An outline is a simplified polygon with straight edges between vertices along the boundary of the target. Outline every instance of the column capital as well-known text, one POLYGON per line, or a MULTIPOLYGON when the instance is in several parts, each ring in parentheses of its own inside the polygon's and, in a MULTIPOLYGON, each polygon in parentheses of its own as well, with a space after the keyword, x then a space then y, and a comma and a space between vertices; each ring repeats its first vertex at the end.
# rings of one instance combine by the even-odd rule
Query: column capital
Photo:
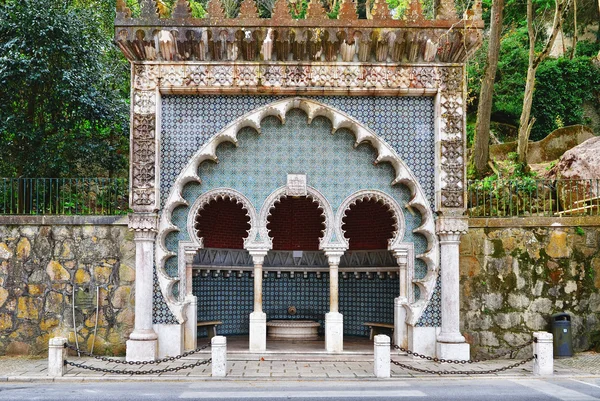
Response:
POLYGON ((128 216, 129 221, 128 224, 129 230, 133 231, 136 239, 153 239, 157 233, 158 223, 158 218, 157 214, 153 213, 130 213, 128 216))
POLYGON ((400 267, 406 267, 406 266, 408 262, 409 253, 409 249, 405 248, 401 248, 403 249, 396 249, 392 251, 393 254, 396 259, 397 262, 400 267))
POLYGON ((324 249, 324 252, 328 260, 329 265, 332 266, 332 265, 339 266, 340 261, 345 251, 345 249, 341 248, 332 248, 328 249, 324 249))
POLYGON ((436 232, 440 237, 441 241, 460 241, 460 236, 466 234, 468 230, 468 218, 464 216, 440 216, 436 221, 436 232))
POLYGON ((263 265, 264 261, 264 257, 265 258, 269 250, 265 248, 261 249, 247 249, 249 253, 253 260, 254 265, 263 265))

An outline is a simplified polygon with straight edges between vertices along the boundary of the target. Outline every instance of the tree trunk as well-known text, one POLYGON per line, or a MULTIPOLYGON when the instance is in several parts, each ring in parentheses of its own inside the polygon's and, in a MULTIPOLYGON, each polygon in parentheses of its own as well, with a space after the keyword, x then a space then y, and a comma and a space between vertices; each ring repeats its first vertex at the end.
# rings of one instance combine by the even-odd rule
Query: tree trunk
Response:
POLYGON ((517 148, 518 158, 518 162, 527 165, 526 159, 529 136, 533 123, 530 119, 531 109, 535 84, 535 77, 538 66, 542 61, 546 59, 553 46, 561 26, 562 16, 565 6, 565 0, 556 0, 554 18, 551 34, 541 53, 536 56, 535 51, 535 47, 536 37, 533 26, 533 20, 534 16, 532 0, 527 0, 527 21, 529 40, 529 55, 528 70, 522 110, 519 127, 517 148))
POLYGON ((577 0, 574 0, 573 5, 573 11, 574 15, 573 16, 574 30, 573 39, 570 57, 571 60, 575 57, 578 38, 577 14, 577 0))
POLYGON ((530 117, 531 109, 535 84, 536 68, 530 64, 528 68, 522 113, 520 119, 518 135, 518 143, 517 150, 519 163, 527 164, 526 159, 528 147, 529 136, 530 130, 531 132, 530 117))
POLYGON ((498 62, 501 35, 503 23, 503 16, 504 0, 494 0, 492 6, 490 22, 491 24, 486 69, 482 80, 478 106, 475 137, 472 155, 472 159, 476 172, 478 178, 481 178, 488 171, 490 126, 494 83, 498 62))

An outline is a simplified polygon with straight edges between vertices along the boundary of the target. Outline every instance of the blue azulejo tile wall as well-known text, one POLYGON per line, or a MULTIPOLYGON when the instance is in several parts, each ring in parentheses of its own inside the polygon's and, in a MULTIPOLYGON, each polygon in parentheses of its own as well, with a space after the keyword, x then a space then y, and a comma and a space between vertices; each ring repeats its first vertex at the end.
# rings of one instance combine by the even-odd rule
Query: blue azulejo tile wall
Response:
MULTIPOLYGON (((205 162, 200 165, 198 171, 203 183, 188 183, 183 190, 183 196, 190 205, 203 193, 211 189, 222 187, 237 189, 250 199, 257 211, 268 194, 285 183, 287 172, 307 174, 309 184, 325 195, 335 211, 346 196, 363 189, 377 189, 388 193, 404 206, 410 199, 410 191, 402 185, 390 186, 394 176, 393 168, 387 163, 372 165, 377 155, 373 148, 365 144, 354 148, 355 137, 347 130, 342 129, 331 136, 331 123, 325 118, 317 118, 309 124, 301 110, 291 110, 284 125, 274 118, 267 118, 263 122, 260 136, 253 129, 244 129, 238 136, 238 147, 226 142, 217 148, 219 163, 205 162)), ((434 131, 434 103, 431 97, 350 97, 318 96, 311 98, 345 112, 374 131, 395 150, 413 172, 431 203, 434 197, 435 136, 434 131)), ((162 106, 161 147, 161 201, 165 200, 176 178, 196 151, 233 120, 257 108, 284 98, 280 96, 164 96, 162 106)), ((179 241, 188 240, 186 227, 189 207, 181 206, 174 209, 171 222, 181 230, 170 233, 165 240, 168 251, 177 252, 179 241)), ((412 231, 421 224, 421 216, 405 209, 406 229, 404 240, 415 244, 415 254, 423 253, 428 246, 424 237, 412 231)), ((439 303, 432 302, 419 323, 425 325, 439 325, 439 303)), ((173 277, 177 274, 177 257, 170 257, 165 264, 166 272, 173 277)), ((415 278, 425 276, 426 266, 418 258, 415 262, 415 278)), ((169 315, 165 304, 157 300, 155 318, 169 315)), ((358 323, 362 324, 363 310, 358 310, 355 329, 359 332, 358 323)), ((214 281, 240 280, 239 285, 244 280, 231 277, 230 279, 214 278, 214 281)), ((239 314, 239 319, 248 319, 249 310, 239 314)), ((295 283, 298 278, 280 278, 278 283, 288 280, 295 283)), ((208 304, 206 311, 216 311, 208 304)), ((243 326, 234 322, 230 328, 243 326)), ((348 310, 349 317, 356 312, 348 310)), ((370 309, 380 311, 385 307, 370 309)))
MULTIPOLYGON (((268 320, 281 319, 301 319, 315 320, 321 324, 320 334, 324 334, 324 318, 329 309, 329 278, 326 273, 317 278, 316 273, 310 273, 306 278, 301 274, 297 274, 293 277, 288 273, 281 273, 279 278, 275 272, 269 272, 263 283, 263 308, 268 320), (287 313, 290 306, 296 306, 297 313, 292 316, 287 313)), ((249 315, 253 309, 253 280, 247 272, 240 277, 233 275, 226 277, 222 275, 195 276, 193 280, 193 291, 198 300, 198 321, 218 320, 224 321, 218 333, 225 335, 238 335, 247 334, 249 329, 249 315)), ((353 275, 339 279, 340 312, 344 317, 344 334, 354 336, 368 336, 368 329, 363 323, 371 321, 393 324, 393 302, 399 291, 399 283, 397 278, 368 278, 364 273, 357 278, 353 275)), ((206 331, 198 332, 200 336, 206 335, 206 331)))

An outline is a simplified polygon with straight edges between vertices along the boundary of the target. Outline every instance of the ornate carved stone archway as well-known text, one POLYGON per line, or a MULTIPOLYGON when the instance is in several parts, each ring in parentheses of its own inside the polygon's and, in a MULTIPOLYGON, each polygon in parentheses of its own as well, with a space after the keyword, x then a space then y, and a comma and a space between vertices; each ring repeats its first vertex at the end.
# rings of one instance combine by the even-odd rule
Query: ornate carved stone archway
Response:
MULTIPOLYGON (((421 224, 414 232, 425 236, 428 243, 426 252, 417 256, 427 264, 427 275, 416 283, 423 291, 423 296, 416 302, 411 314, 410 322, 415 323, 426 306, 433 292, 438 271, 439 253, 433 213, 423 191, 414 175, 392 148, 372 131, 348 115, 332 107, 313 100, 296 97, 292 97, 259 108, 235 120, 215 136, 194 155, 176 180, 165 203, 158 228, 156 252, 156 260, 159 285, 169 308, 179 323, 185 323, 185 309, 187 302, 183 299, 176 299, 172 294, 174 285, 182 280, 182 276, 172 277, 165 272, 165 262, 177 254, 168 250, 165 242, 168 234, 180 230, 171 221, 174 210, 180 206, 189 206, 183 195, 183 190, 186 184, 192 182, 201 183, 201 178, 197 174, 199 164, 207 160, 218 161, 216 150, 220 143, 231 142, 237 145, 237 134, 242 128, 251 127, 260 133, 262 119, 274 115, 284 124, 287 112, 295 108, 303 110, 306 114, 309 123, 318 116, 326 117, 331 121, 333 133, 342 128, 350 130, 355 136, 355 145, 367 142, 377 151, 376 163, 387 162, 393 166, 395 175, 390 185, 404 184, 410 191, 412 197, 406 206, 418 210, 422 217, 421 224)), ((340 225, 341 215, 334 216, 332 209, 324 196, 312 188, 309 194, 323 206, 326 219, 326 229, 321 244, 322 249, 337 250, 342 251, 347 248, 340 225)), ((273 203, 286 192, 281 187, 267 199, 257 219, 251 220, 259 224, 252 226, 245 248, 251 250, 255 249, 266 250, 270 249, 270 243, 266 226, 266 218, 273 203)))

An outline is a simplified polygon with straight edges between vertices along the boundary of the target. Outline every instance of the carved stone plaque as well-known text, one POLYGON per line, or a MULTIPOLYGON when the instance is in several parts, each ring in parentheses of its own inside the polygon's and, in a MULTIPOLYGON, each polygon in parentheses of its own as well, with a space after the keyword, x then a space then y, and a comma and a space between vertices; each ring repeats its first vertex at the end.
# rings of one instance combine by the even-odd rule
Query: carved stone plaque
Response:
POLYGON ((307 182, 305 174, 287 174, 286 196, 290 196, 294 197, 305 196, 307 195, 307 182))

